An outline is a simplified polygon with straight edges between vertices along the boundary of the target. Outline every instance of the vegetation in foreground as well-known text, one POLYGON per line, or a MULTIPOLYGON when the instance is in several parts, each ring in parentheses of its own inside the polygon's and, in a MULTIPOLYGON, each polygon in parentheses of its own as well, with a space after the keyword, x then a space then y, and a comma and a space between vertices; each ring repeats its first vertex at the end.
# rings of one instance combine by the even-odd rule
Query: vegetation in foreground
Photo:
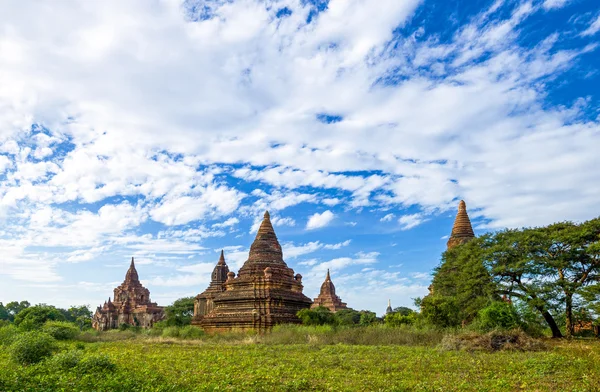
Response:
MULTIPOLYGON (((521 332, 486 333, 443 333, 434 330, 418 331, 411 327, 391 328, 383 326, 351 328, 282 326, 269 335, 233 334, 200 337, 195 340, 157 337, 131 331, 115 331, 97 334, 97 342, 85 343, 80 340, 54 341, 53 354, 43 356, 35 363, 21 364, 10 350, 0 350, 0 391, 28 390, 43 391, 66 390, 113 391, 280 390, 292 391, 307 390, 355 391, 374 390, 438 390, 491 391, 540 390, 594 391, 600 384, 600 344, 597 340, 559 341, 547 339, 541 346, 529 347, 514 341, 498 349, 491 344, 499 337, 527 337, 521 332)), ((34 336, 44 332, 27 332, 19 335, 34 336)))

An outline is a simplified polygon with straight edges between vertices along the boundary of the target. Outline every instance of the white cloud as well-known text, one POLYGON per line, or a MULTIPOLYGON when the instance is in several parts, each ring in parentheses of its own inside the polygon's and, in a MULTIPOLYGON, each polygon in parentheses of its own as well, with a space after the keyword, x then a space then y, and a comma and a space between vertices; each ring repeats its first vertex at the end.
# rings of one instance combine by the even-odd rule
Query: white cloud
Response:
POLYGON ((387 222, 392 221, 395 216, 395 214, 394 213, 391 213, 387 214, 379 220, 382 222, 387 222))
POLYGON ((235 217, 232 217, 221 223, 212 224, 214 225, 211 227, 217 228, 221 228, 232 227, 239 223, 239 219, 235 217))
POLYGON ((556 9, 558 9, 564 7, 571 0, 545 0, 543 4, 543 8, 547 10, 556 9))
POLYGON ((327 210, 322 213, 316 213, 309 218, 306 227, 307 230, 311 230, 321 228, 327 226, 334 219, 335 215, 331 211, 327 210))
POLYGON ((401 226, 401 230, 408 230, 417 226, 426 221, 426 220, 421 213, 415 213, 417 214, 402 215, 398 220, 401 226))
POLYGON ((588 28, 581 33, 582 36, 590 36, 595 35, 599 30, 600 32, 600 15, 598 15, 591 23, 588 28))

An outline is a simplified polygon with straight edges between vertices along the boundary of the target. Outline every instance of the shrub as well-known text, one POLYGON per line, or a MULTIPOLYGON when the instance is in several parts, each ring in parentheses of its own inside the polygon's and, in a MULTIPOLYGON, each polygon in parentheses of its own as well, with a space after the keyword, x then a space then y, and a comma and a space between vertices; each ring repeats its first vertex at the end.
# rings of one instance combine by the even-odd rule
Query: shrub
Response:
POLYGON ((50 356, 56 348, 56 342, 54 338, 46 333, 35 331, 20 333, 10 347, 9 351, 12 359, 16 362, 25 365, 37 363, 46 357, 50 356))
POLYGON ((112 361, 108 355, 104 354, 92 354, 83 357, 79 362, 77 366, 78 370, 85 374, 96 373, 100 373, 111 372, 116 369, 116 364, 112 361))
POLYGON ((83 352, 79 350, 70 350, 59 353, 52 357, 50 361, 50 365, 55 368, 61 370, 68 370, 73 368, 77 366, 83 357, 83 352))
POLYGON ((449 350, 484 351, 538 351, 546 349, 545 344, 541 341, 534 339, 530 337, 520 330, 501 331, 496 330, 485 334, 481 334, 476 332, 471 332, 445 336, 440 346, 442 349, 449 350))
POLYGON ((194 326, 189 325, 182 328, 181 327, 180 333, 179 335, 181 339, 186 339, 190 340, 195 339, 201 339, 205 334, 203 330, 199 328, 194 326))
POLYGON ((15 317, 14 324, 19 327, 20 330, 29 331, 40 329, 47 321, 65 321, 66 319, 61 311, 53 306, 43 305, 37 305, 21 310, 15 317))
POLYGON ((297 315, 300 319, 304 325, 331 325, 335 324, 334 314, 327 308, 319 306, 313 309, 303 309, 298 312, 297 315))
POLYGON ((79 333, 79 329, 74 325, 68 322, 58 321, 48 321, 43 325, 42 331, 47 333, 53 337, 58 340, 70 340, 75 338, 79 333))
POLYGON ((126 323, 121 323, 118 328, 121 331, 125 331, 131 328, 131 325, 126 323))
POLYGON ((0 329, 0 345, 4 345, 7 346, 13 343, 14 339, 15 340, 19 333, 17 328, 13 325, 9 325, 1 328, 0 329))
POLYGON ((490 331, 494 329, 513 329, 519 327, 521 323, 517 312, 513 305, 505 302, 496 301, 479 311, 477 319, 477 326, 483 331, 490 331))
POLYGON ((416 319, 416 315, 414 312, 410 314, 406 315, 400 313, 393 312, 395 313, 390 313, 385 315, 384 320, 385 325, 395 327, 402 325, 411 325, 415 323, 416 319))

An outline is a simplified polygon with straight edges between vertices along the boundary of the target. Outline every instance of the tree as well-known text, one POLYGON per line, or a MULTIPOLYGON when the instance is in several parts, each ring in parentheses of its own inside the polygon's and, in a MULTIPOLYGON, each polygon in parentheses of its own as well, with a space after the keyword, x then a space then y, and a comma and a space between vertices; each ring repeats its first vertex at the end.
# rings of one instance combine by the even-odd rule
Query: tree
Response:
POLYGON ((410 315, 414 313, 414 310, 410 308, 400 306, 402 307, 397 307, 393 309, 393 313, 398 313, 404 316, 406 316, 410 315))
POLYGON ((30 303, 27 301, 23 301, 19 302, 17 301, 13 301, 6 304, 5 308, 9 315, 9 319, 10 321, 14 321, 15 316, 21 311, 29 307, 30 307, 30 303))
POLYGON ((0 301, 0 320, 9 320, 9 314, 4 305, 0 301))
POLYGON ((168 326, 183 326, 191 324, 191 320, 193 315, 194 309, 194 297, 185 297, 177 300, 171 305, 166 307, 165 310, 166 315, 165 324, 168 326))
POLYGON ((349 326, 356 325, 360 323, 361 313, 355 310, 351 309, 342 309, 334 313, 334 317, 336 325, 349 326))
POLYGON ((378 319, 375 312, 368 311, 364 310, 363 310, 359 312, 361 314, 359 323, 361 326, 365 326, 372 325, 381 321, 381 319, 378 319))
POLYGON ((334 315, 329 309, 325 307, 320 306, 313 309, 303 309, 298 311, 297 315, 300 319, 304 325, 331 325, 335 324, 335 320, 334 315))
POLYGON ((23 330, 31 330, 40 329, 46 321, 66 321, 65 317, 61 311, 55 307, 43 304, 42 304, 24 309, 15 316, 14 322, 16 326, 23 330))

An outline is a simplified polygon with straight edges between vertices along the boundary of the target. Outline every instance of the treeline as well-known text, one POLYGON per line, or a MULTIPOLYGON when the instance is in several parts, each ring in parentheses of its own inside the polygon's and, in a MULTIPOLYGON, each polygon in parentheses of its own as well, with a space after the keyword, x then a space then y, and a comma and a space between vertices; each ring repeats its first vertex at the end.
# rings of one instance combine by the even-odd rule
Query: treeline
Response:
POLYGON ((79 327, 80 330, 91 328, 92 313, 87 306, 73 306, 68 309, 58 308, 54 306, 44 304, 40 304, 33 306, 27 301, 14 301, 6 304, 0 303, 0 323, 13 323, 22 330, 35 330, 41 328, 42 325, 48 321, 58 321, 69 322, 79 327))
POLYGON ((557 223, 544 227, 502 231, 484 235, 443 253, 441 265, 435 270, 430 294, 417 302, 421 310, 421 317, 428 322, 439 327, 458 327, 480 322, 482 318, 491 317, 509 324, 514 324, 532 333, 540 333, 540 329, 547 329, 553 337, 573 336, 576 332, 587 331, 598 335, 600 331, 600 218, 578 224, 570 222, 557 223))

